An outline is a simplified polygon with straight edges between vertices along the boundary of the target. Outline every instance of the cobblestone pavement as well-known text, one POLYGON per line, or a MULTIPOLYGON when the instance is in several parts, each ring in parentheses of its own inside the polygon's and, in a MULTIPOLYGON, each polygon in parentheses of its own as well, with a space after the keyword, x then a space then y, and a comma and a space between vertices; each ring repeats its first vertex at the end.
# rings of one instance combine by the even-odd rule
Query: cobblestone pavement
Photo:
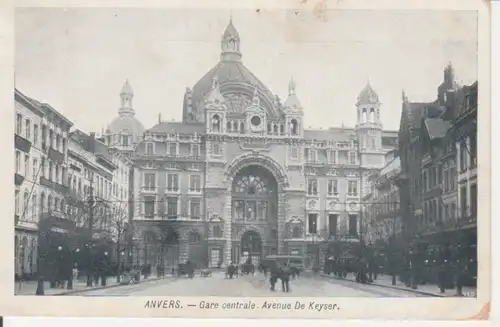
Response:
POLYGON ((212 277, 201 277, 197 275, 193 280, 185 277, 177 278, 172 278, 133 285, 90 291, 74 295, 93 296, 194 296, 262 297, 270 296, 275 297, 326 297, 330 296, 341 297, 420 297, 424 295, 406 291, 379 287, 371 285, 363 285, 341 280, 329 279, 322 277, 302 277, 290 282, 291 293, 285 293, 281 291, 281 284, 277 284, 275 292, 271 292, 269 282, 263 275, 259 274, 252 276, 243 276, 233 279, 226 279, 223 273, 216 272, 212 277))

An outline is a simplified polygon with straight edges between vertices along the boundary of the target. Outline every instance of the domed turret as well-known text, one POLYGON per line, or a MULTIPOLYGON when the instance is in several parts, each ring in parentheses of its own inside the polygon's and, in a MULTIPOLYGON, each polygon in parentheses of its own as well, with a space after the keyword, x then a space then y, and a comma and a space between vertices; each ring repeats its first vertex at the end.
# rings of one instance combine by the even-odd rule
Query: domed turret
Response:
POLYGON ((143 125, 135 116, 135 112, 132 105, 132 102, 134 94, 131 85, 127 79, 120 92, 121 106, 118 112, 119 116, 112 120, 106 129, 105 134, 105 139, 108 146, 117 148, 125 151, 133 149, 134 144, 136 144, 141 140, 145 130, 143 125))

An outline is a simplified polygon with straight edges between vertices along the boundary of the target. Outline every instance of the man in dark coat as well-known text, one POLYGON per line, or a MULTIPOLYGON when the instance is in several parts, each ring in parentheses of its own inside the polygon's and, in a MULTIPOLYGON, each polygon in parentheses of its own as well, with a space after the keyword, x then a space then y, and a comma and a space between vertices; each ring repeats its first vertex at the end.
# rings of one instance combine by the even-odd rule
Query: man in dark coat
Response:
POLYGON ((280 277, 281 273, 280 269, 278 268, 276 264, 274 264, 271 266, 270 273, 270 282, 271 286, 270 290, 273 291, 275 291, 275 285, 277 281, 278 278, 280 277))
POLYGON ((286 262, 282 268, 281 269, 282 292, 289 292, 289 281, 291 273, 290 267, 289 267, 286 262))

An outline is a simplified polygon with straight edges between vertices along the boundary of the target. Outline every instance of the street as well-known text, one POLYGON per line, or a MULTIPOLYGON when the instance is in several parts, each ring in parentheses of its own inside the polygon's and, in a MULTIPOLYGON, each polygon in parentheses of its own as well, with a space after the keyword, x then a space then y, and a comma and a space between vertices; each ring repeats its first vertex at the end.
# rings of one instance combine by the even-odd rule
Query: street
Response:
POLYGON ((341 297, 422 297, 422 295, 413 292, 398 290, 371 285, 364 285, 347 281, 318 277, 301 277, 290 282, 291 293, 282 293, 280 282, 276 286, 276 292, 271 292, 268 279, 260 274, 245 276, 233 279, 226 279, 224 274, 217 272, 211 277, 201 277, 197 275, 192 280, 185 277, 177 278, 168 278, 160 280, 132 285, 122 286, 86 292, 78 295, 89 296, 162 296, 166 295, 173 296, 217 296, 240 297, 284 297, 288 296, 299 297, 326 297, 330 296, 341 297))

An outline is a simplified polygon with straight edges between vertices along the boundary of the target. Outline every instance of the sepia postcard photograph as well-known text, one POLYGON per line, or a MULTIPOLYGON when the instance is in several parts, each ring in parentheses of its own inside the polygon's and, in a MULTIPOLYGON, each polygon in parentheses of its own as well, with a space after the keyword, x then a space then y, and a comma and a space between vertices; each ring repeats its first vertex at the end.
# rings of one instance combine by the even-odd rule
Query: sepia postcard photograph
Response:
POLYGON ((41 3, 22 1, 12 11, 13 77, 2 126, 15 137, 5 143, 6 153, 13 153, 13 165, 5 168, 6 193, 2 207, 7 218, 2 222, 5 268, 1 270, 2 310, 14 315, 79 316, 382 319, 488 319, 490 295, 490 245, 489 6, 482 1, 308 1, 259 3, 199 2, 126 6, 115 3, 41 3))

